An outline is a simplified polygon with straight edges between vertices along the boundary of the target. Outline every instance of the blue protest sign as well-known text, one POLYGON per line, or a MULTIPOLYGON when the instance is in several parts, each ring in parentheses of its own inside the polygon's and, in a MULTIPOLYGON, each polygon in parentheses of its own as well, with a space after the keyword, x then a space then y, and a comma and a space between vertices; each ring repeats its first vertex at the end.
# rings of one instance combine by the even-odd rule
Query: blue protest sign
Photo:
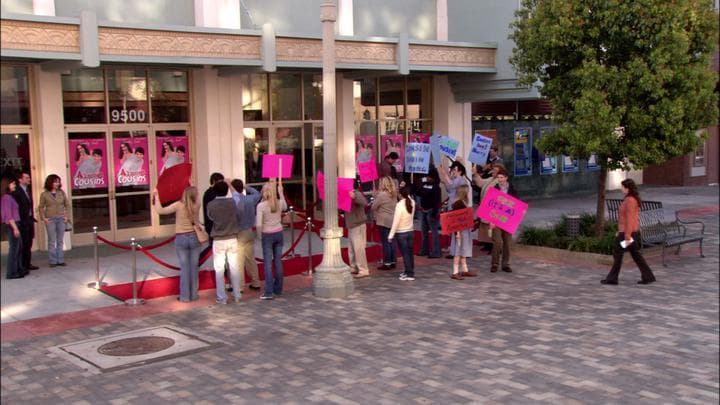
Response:
POLYGON ((476 134, 474 138, 468 158, 468 162, 469 161, 477 165, 485 165, 487 161, 488 154, 493 141, 492 138, 486 137, 480 134, 476 134))
POLYGON ((454 160, 456 156, 459 145, 459 141, 451 138, 448 136, 442 136, 440 140, 439 148, 441 153, 449 157, 454 160))
POLYGON ((419 173, 428 174, 429 169, 431 150, 431 145, 424 143, 407 143, 405 146, 405 173, 419 173))
POLYGON ((433 161, 436 166, 439 166, 441 161, 440 144, 441 135, 433 133, 430 138, 430 142, 433 161))

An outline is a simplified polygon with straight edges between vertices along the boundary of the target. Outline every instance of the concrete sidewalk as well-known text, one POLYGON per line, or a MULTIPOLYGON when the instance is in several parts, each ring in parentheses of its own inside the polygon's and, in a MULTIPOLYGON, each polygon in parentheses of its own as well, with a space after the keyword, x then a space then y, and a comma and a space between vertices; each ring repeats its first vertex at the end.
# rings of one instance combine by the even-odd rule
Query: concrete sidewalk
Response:
MULTIPOLYGON (((51 315, 111 306, 121 304, 117 300, 95 290, 87 288, 87 284, 94 280, 95 266, 92 246, 75 248, 66 255, 68 267, 49 269, 44 263, 46 252, 33 252, 34 262, 42 267, 23 279, 8 280, 3 277, 0 282, 1 304, 1 323, 5 323, 42 317, 51 315)), ((718 187, 642 187, 641 192, 642 199, 662 201, 668 219, 673 218, 675 210, 685 210, 690 215, 696 210, 714 210, 717 222, 718 187)), ((595 212, 595 195, 579 195, 560 198, 529 200, 529 210, 524 221, 524 225, 543 226, 557 221, 564 213, 595 212)), ((131 253, 103 246, 100 250, 101 262, 101 278, 111 284, 131 282, 131 253)), ((164 268, 138 252, 139 280, 178 275, 176 271, 164 268)), ((169 244, 152 252, 157 256, 170 264, 176 265, 177 261, 173 245, 169 244)), ((314 254, 322 251, 322 241, 313 234, 312 249, 314 254)), ((303 255, 307 255, 307 238, 303 238, 295 251, 303 255)), ((609 192, 607 198, 621 198, 620 191, 609 192)), ((289 248, 291 242, 290 233, 286 230, 285 249, 289 248)), ((257 257, 261 257, 259 243, 255 252, 257 257)), ((206 262, 205 268, 212 267, 206 262)))

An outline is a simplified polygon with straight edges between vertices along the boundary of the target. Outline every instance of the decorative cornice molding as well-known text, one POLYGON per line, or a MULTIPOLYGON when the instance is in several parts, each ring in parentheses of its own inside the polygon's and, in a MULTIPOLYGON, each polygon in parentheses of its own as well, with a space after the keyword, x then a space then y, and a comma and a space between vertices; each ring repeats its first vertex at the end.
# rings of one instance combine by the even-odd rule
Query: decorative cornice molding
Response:
POLYGON ((99 45, 101 54, 116 55, 151 56, 200 57, 211 57, 239 59, 260 59, 260 37, 219 34, 208 34, 184 32, 107 28, 101 27, 99 31, 99 45))
POLYGON ((276 43, 277 61, 313 62, 322 61, 322 44, 321 40, 311 39, 289 38, 287 37, 280 38, 279 36, 276 43))
POLYGON ((79 34, 79 27, 74 25, 50 23, 9 20, 3 20, 0 26, 0 47, 4 49, 25 50, 47 52, 57 52, 80 53, 79 34))
POLYGON ((391 65, 396 64, 396 45, 392 43, 377 43, 346 41, 336 41, 336 59, 337 63, 374 64, 391 65))
POLYGON ((433 65, 454 66, 477 67, 484 67, 495 68, 495 49, 479 48, 465 48, 445 46, 411 45, 409 51, 409 57, 410 65, 433 65))

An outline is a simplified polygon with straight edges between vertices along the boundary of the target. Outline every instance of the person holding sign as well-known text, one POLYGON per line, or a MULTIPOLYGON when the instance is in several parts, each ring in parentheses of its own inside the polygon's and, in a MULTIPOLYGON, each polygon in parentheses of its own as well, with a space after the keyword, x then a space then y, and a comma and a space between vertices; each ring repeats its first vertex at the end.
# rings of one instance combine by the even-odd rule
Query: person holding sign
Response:
MULTIPOLYGON (((448 201, 453 202, 456 198, 456 193, 459 187, 464 185, 469 187, 469 184, 466 178, 466 169, 464 165, 458 161, 454 161, 451 165, 449 175, 446 166, 442 165, 440 170, 441 180, 445 185, 448 196, 448 201)), ((467 207, 472 207, 471 196, 467 194, 466 199, 467 207)))
MULTIPOLYGON (((451 235, 451 240, 450 253, 453 257, 453 272, 451 278, 455 280, 462 280, 466 277, 474 277, 478 275, 474 272, 468 270, 467 263, 467 258, 472 256, 472 250, 473 244, 470 233, 470 229, 466 229, 459 232, 456 232, 451 235), (462 272, 460 272, 460 266, 462 266, 462 272)), ((468 208, 467 201, 470 188, 466 185, 461 185, 456 192, 455 199, 452 203, 451 210, 460 210, 468 208)))
POLYGON ((366 228, 367 216, 365 210, 367 206, 367 200, 361 190, 358 189, 358 183, 354 181, 354 189, 348 193, 352 201, 351 210, 345 216, 345 221, 348 231, 348 240, 349 244, 348 253, 352 273, 354 278, 362 278, 370 276, 366 255, 366 228))
MULTIPOLYGON (((510 260, 510 254, 512 238, 512 234, 495 226, 493 223, 489 225, 492 235, 493 245, 491 253, 492 258, 491 263, 491 272, 497 272, 500 261, 502 255, 502 265, 501 267, 504 272, 513 272, 509 264, 510 260)), ((502 168, 498 168, 496 177, 497 183, 493 187, 503 192, 517 198, 517 194, 508 180, 509 175, 506 169, 502 168)))
POLYGON ((400 191, 401 199, 395 205, 392 225, 388 236, 388 240, 392 245, 392 240, 397 236, 399 248, 403 257, 404 267, 404 272, 399 276, 399 280, 404 281, 414 281, 414 255, 413 251, 414 241, 414 219, 415 201, 409 196, 409 187, 403 187, 400 191))
POLYGON ((282 212, 288 208, 284 196, 282 184, 277 185, 273 180, 264 185, 261 192, 262 200, 256 207, 256 229, 261 238, 264 265, 265 285, 264 292, 260 299, 265 300, 271 300, 282 294, 283 286, 283 268, 281 259, 283 244, 282 212), (275 276, 273 276, 273 263, 275 268, 275 276))
POLYGON ((656 278, 648 265, 639 250, 638 242, 640 225, 639 221, 640 215, 640 207, 641 201, 639 195, 637 186, 632 179, 626 179, 621 182, 621 188, 625 196, 619 209, 618 222, 618 231, 615 239, 613 255, 613 266, 605 279, 601 280, 601 284, 608 285, 617 285, 625 251, 630 251, 632 257, 641 272, 641 279, 637 284, 649 284, 655 282, 656 278))
POLYGON ((419 197, 420 211, 421 235, 421 241, 420 256, 427 256, 430 258, 440 258, 441 254, 439 236, 439 213, 442 202, 438 171, 435 167, 431 165, 427 176, 421 178, 417 193, 419 197), (430 232, 431 238, 428 237, 430 232))
POLYGON ((394 269, 396 265, 396 251, 394 245, 388 239, 389 234, 397 201, 397 194, 394 180, 389 177, 381 177, 379 181, 379 188, 371 208, 373 212, 379 231, 383 254, 383 263, 377 270, 387 270, 394 269))
POLYGON ((483 179, 491 178, 492 174, 492 169, 495 164, 504 164, 503 159, 499 156, 498 152, 498 148, 497 144, 493 144, 490 149, 487 160, 487 162, 483 167, 483 171, 481 175, 483 179))

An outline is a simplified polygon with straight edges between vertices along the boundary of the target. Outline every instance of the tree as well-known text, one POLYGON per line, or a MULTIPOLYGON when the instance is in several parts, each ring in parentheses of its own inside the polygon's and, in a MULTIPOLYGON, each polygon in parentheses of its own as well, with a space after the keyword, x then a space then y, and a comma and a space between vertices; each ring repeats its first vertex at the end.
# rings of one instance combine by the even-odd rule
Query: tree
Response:
POLYGON ((595 151, 601 168, 598 191, 596 232, 600 234, 604 226, 604 205, 607 170, 640 168, 689 153, 702 142, 695 130, 716 124, 718 115, 717 73, 712 70, 711 61, 718 39, 718 16, 711 0, 524 0, 517 12, 510 39, 516 42, 511 61, 522 84, 540 86, 540 91, 553 105, 553 119, 558 125, 557 130, 541 139, 536 147, 543 152, 569 155, 586 158, 595 151))

